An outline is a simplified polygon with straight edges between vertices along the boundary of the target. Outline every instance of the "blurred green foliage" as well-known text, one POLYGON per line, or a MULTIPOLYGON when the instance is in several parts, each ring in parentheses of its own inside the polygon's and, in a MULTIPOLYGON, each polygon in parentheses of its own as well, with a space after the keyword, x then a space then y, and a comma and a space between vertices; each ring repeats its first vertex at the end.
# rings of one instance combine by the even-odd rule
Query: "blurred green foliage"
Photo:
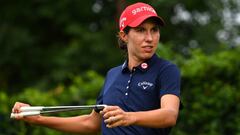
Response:
POLYGON ((218 52, 211 55, 207 55, 203 53, 200 49, 192 50, 190 58, 182 60, 177 59, 178 66, 180 65, 182 73, 182 100, 184 104, 184 109, 180 112, 179 122, 177 126, 174 130, 173 134, 182 135, 187 135, 191 134, 200 135, 224 135, 228 134, 235 135, 239 135, 240 131, 239 125, 240 125, 239 117, 240 113, 240 106, 237 104, 240 100, 239 87, 240 89, 239 81, 240 83, 240 63, 239 59, 240 47, 236 48, 218 52))
MULTIPOLYGON (((136 0, 93 0, 81 1, 73 0, 51 1, 41 0, 23 1, 11 0, 11 1, 0 1, 0 106, 0 135, 38 135, 42 134, 53 135, 59 135, 68 134, 18 121, 11 120, 9 117, 12 107, 16 101, 20 101, 35 105, 71 105, 94 104, 98 94, 100 92, 107 70, 114 66, 121 64, 124 60, 123 53, 119 51, 117 45, 118 19, 122 9, 127 5, 138 1, 136 0)), ((166 59, 173 61, 180 67, 182 74, 182 100, 185 107, 180 113, 179 121, 171 134, 178 135, 240 135, 239 104, 240 96, 238 91, 240 88, 239 84, 240 80, 239 42, 239 13, 240 6, 238 0, 184 0, 180 1, 176 0, 141 0, 154 6, 161 17, 163 17, 166 23, 165 27, 161 28, 161 44, 159 44, 158 55, 166 59)), ((75 111, 77 112, 55 114, 58 116, 72 116, 89 113, 89 111, 75 111)))
MULTIPOLYGON (((49 129, 30 125, 22 122, 11 120, 10 117, 11 108, 14 104, 15 101, 30 103, 31 105, 40 106, 44 105, 45 106, 69 105, 88 105, 95 104, 97 97, 103 84, 104 78, 95 72, 93 71, 88 71, 82 75, 76 75, 72 77, 72 83, 67 87, 60 84, 54 89, 47 90, 42 90, 34 88, 26 88, 20 93, 13 96, 9 95, 4 92, 0 91, 0 104, 1 102, 0 115, 1 120, 0 127, 0 135, 4 135, 8 134, 10 135, 14 134, 18 135, 20 134, 25 135, 30 134, 28 135, 39 134, 54 134, 59 135, 64 133, 53 131, 49 129)), ((82 114, 90 113, 91 109, 86 111, 79 111, 59 113, 53 116, 74 116, 82 114)))

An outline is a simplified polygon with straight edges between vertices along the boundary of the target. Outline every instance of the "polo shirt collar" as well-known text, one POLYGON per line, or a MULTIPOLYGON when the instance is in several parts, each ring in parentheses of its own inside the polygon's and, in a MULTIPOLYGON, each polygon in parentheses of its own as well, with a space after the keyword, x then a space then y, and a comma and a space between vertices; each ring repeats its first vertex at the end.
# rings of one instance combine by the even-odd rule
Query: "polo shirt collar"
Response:
MULTIPOLYGON (((150 68, 157 59, 157 57, 158 57, 155 53, 151 58, 147 60, 140 64, 136 67, 134 68, 141 70, 139 71, 145 72, 150 68)), ((123 73, 129 71, 130 71, 128 67, 128 60, 125 60, 125 61, 122 66, 122 71, 123 73)))

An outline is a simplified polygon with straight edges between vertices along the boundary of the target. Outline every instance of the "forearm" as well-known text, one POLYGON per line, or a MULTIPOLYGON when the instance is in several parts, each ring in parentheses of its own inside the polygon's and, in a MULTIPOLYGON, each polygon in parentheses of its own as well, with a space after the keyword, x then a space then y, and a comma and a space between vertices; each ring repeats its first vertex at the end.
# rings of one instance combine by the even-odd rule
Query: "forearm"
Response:
POLYGON ((73 117, 54 117, 42 116, 38 116, 38 118, 33 118, 29 117, 24 118, 25 120, 25 121, 42 126, 48 127, 54 129, 65 132, 78 133, 95 133, 99 131, 101 126, 100 127, 101 118, 99 114, 94 111, 92 111, 92 113, 88 115, 84 115, 73 117))
MULTIPOLYGON (((38 115, 36 116, 28 116, 24 117, 20 115, 16 115, 15 119, 20 120, 22 120, 26 122, 43 126, 47 127, 61 131, 67 132, 78 133, 92 133, 97 132, 99 131, 101 126, 100 127, 101 121, 101 117, 98 113, 93 110, 92 109, 92 113, 88 115, 84 115, 73 117, 51 117, 38 115)), ((29 106, 29 105, 24 103, 18 102, 16 102, 12 110, 12 113, 16 113, 16 114, 21 112, 21 110, 20 108, 25 106, 29 106)))
POLYGON ((90 124, 89 123, 90 116, 86 115, 82 115, 84 116, 68 117, 67 118, 61 117, 48 117, 42 116, 37 120, 36 124, 47 127, 61 131, 65 132, 78 133, 84 133, 97 132, 97 128, 96 128, 90 124))
POLYGON ((155 110, 148 111, 136 112, 129 112, 130 117, 133 117, 134 123, 131 125, 146 126, 144 127, 161 128, 170 127, 175 125, 177 120, 178 112, 174 110, 168 109, 157 109, 155 110))

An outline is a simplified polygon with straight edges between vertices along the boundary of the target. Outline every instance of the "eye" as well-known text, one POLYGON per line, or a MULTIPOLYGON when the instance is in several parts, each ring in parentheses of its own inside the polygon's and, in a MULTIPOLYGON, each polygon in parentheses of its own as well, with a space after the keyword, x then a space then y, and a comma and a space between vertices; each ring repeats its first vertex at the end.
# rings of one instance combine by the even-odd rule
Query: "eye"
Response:
POLYGON ((138 32, 144 32, 145 30, 145 29, 141 27, 137 27, 135 30, 138 32))
POLYGON ((155 26, 157 27, 153 27, 152 30, 154 32, 159 32, 159 27, 155 26))

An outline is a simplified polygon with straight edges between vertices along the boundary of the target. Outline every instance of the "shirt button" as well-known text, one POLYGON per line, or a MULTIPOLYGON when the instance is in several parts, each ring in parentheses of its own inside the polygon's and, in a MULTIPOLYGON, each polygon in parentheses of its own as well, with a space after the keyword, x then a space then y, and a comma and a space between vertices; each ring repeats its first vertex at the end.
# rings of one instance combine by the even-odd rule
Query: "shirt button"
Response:
POLYGON ((130 87, 128 86, 125 88, 128 89, 130 87))
POLYGON ((129 93, 125 93, 126 97, 128 94, 129 93))
POLYGON ((128 80, 128 83, 130 83, 130 80, 128 80))

